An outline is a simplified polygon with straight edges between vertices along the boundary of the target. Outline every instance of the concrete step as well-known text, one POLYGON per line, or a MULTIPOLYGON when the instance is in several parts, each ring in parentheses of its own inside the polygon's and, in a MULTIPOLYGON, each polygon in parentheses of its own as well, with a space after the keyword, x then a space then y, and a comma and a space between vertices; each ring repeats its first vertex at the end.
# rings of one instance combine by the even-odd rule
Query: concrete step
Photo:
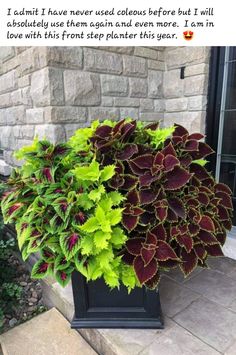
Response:
POLYGON ((63 317, 59 311, 54 308, 34 318, 29 321, 18 326, 0 336, 0 342, 3 355, 62 355, 96 355, 96 353, 77 331, 71 329, 68 321, 63 317))

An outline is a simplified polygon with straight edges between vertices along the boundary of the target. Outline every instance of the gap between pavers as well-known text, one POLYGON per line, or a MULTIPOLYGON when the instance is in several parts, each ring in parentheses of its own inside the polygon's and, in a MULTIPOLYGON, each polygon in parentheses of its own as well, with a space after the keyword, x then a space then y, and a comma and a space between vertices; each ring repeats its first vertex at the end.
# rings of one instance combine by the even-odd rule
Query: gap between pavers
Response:
POLYGON ((84 339, 74 330, 70 329, 70 326, 68 322, 55 307, 52 309, 39 315, 7 332, 0 336, 0 342, 2 345, 2 349, 3 355, 62 355, 96 355, 96 353, 84 339))

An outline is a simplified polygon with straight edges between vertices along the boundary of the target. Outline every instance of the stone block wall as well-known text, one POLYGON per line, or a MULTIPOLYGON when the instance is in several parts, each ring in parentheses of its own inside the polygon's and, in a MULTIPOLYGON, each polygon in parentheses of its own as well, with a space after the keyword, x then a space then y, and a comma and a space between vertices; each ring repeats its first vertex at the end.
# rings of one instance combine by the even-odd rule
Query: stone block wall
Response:
MULTIPOLYGON (((206 110, 209 61, 210 48, 201 47, 27 47, 0 47, 0 147, 3 151, 3 157, 6 163, 10 165, 20 164, 13 158, 13 152, 24 145, 30 144, 36 133, 41 139, 45 136, 54 142, 66 140, 79 127, 97 119, 112 119, 116 120, 127 117, 149 121, 161 120, 167 125, 177 122, 186 126, 190 131, 197 130, 204 131, 205 114, 206 110), (180 80, 180 69, 185 66, 185 78, 180 80)), ((0 174, 2 169, 0 163, 0 174)))
POLYGON ((163 118, 163 112, 156 110, 156 101, 163 96, 163 73, 165 69, 164 56, 164 48, 160 47, 145 48, 139 47, 0 47, 0 148, 3 149, 4 159, 8 164, 13 165, 17 164, 13 156, 13 151, 31 142, 36 133, 41 138, 45 136, 54 141, 66 140, 79 126, 84 125, 95 119, 117 119, 130 116, 137 119, 150 120, 158 120, 163 118))

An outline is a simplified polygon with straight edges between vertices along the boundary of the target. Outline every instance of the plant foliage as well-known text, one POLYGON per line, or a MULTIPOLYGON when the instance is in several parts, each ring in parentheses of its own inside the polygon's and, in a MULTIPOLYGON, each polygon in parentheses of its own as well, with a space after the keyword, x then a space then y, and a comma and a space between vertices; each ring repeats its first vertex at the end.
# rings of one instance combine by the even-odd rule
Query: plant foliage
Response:
POLYGON ((63 287, 68 283, 73 270, 79 270, 89 281, 102 277, 111 288, 118 287, 121 281, 129 290, 142 285, 152 289, 158 285, 161 270, 167 270, 173 267, 180 267, 186 277, 196 266, 207 267, 207 256, 223 256, 221 248, 225 241, 226 233, 231 227, 232 206, 230 189, 225 184, 217 183, 205 167, 207 156, 213 153, 212 149, 202 141, 203 135, 197 133, 191 134, 179 124, 169 128, 159 128, 158 123, 148 125, 128 119, 115 123, 110 121, 94 122, 91 127, 79 129, 68 142, 54 145, 45 140, 41 141, 35 139, 31 147, 22 148, 17 154, 18 158, 24 159, 25 163, 20 169, 14 171, 8 182, 9 190, 4 196, 2 208, 5 223, 15 223, 19 246, 25 261, 31 253, 39 252, 41 257, 32 270, 32 276, 38 279, 52 274, 63 287))

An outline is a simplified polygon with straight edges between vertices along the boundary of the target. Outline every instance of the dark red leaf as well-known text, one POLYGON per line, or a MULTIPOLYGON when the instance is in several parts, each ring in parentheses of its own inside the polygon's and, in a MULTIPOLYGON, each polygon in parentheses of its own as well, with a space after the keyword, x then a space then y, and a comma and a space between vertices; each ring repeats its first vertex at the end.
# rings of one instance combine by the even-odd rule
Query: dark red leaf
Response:
POLYGON ((121 160, 127 160, 131 158, 134 154, 138 152, 138 148, 136 144, 126 144, 122 150, 117 152, 115 155, 115 158, 121 160))
POLYGON ((225 243, 226 239, 226 232, 221 232, 223 233, 217 233, 216 236, 217 241, 221 244, 222 247, 225 243))
POLYGON ((116 134, 120 131, 122 130, 120 129, 124 126, 125 122, 125 119, 124 119, 120 121, 113 127, 113 133, 116 134))
POLYGON ((197 152, 193 152, 193 155, 191 155, 195 158, 193 159, 198 159, 205 158, 205 157, 214 153, 214 151, 210 146, 203 142, 199 142, 198 152, 197 150, 197 152))
POLYGON ((193 250, 189 253, 187 253, 185 249, 182 249, 181 254, 182 259, 183 263, 180 264, 180 267, 183 272, 185 276, 189 275, 195 268, 196 267, 198 262, 198 258, 193 250))
POLYGON ((174 167, 180 165, 180 164, 179 160, 174 156, 169 154, 165 156, 164 161, 165 172, 168 172, 174 169, 174 167))
POLYGON ((167 270, 172 269, 178 266, 180 262, 178 260, 174 260, 168 259, 170 260, 162 261, 158 261, 158 264, 160 268, 167 269, 167 270))
POLYGON ((139 177, 140 188, 141 187, 150 186, 153 182, 159 179, 159 176, 156 175, 156 176, 151 175, 149 172, 146 172, 146 173, 139 177))
POLYGON ((218 214, 220 221, 228 220, 229 219, 229 215, 227 209, 220 205, 218 207, 217 205, 218 214))
POLYGON ((169 259, 176 260, 178 260, 178 258, 176 254, 169 244, 167 242, 163 241, 159 241, 158 244, 158 248, 157 246, 155 257, 156 257, 158 261, 165 261, 169 259))
POLYGON ((192 163, 190 166, 190 171, 196 175, 193 176, 197 177, 198 180, 203 181, 204 179, 208 179, 210 175, 209 174, 206 169, 202 166, 201 166, 198 164, 192 163))
POLYGON ((178 235, 176 238, 176 240, 180 246, 185 248, 185 249, 188 253, 192 250, 193 246, 193 240, 190 235, 186 234, 182 235, 178 235))
POLYGON ((158 129, 159 125, 159 122, 155 122, 157 123, 151 123, 145 126, 144 129, 147 129, 154 130, 154 131, 158 129))
POLYGON ((143 238, 132 238, 126 241, 126 247, 129 253, 136 256, 139 255, 140 255, 141 251, 142 245, 145 241, 145 239, 143 238))
POLYGON ((230 195, 232 194, 232 192, 230 188, 226 185, 222 183, 217 183, 215 186, 215 192, 222 191, 220 192, 224 192, 230 195))
POLYGON ((128 164, 131 170, 135 175, 140 175, 141 177, 144 173, 143 169, 140 169, 132 160, 128 162, 128 164))
POLYGON ((168 190, 174 190, 178 189, 186 184, 190 179, 192 175, 188 173, 188 171, 183 168, 176 166, 173 170, 173 171, 167 173, 166 176, 167 180, 164 185, 164 187, 168 190))
POLYGON ((124 184, 124 178, 119 174, 115 174, 111 179, 110 181, 109 179, 108 185, 113 188, 116 189, 120 187, 124 184))
POLYGON ((154 158, 153 165, 156 166, 162 166, 163 164, 164 156, 161 152, 157 152, 157 153, 154 158))
POLYGON ((160 278, 160 274, 158 271, 151 279, 146 282, 145 281, 145 286, 149 289, 153 290, 156 289, 159 283, 161 276, 160 278))
POLYGON ((201 203, 202 204, 206 206, 209 204, 210 200, 207 194, 203 192, 200 192, 198 195, 198 199, 201 203))
POLYGON ((136 121, 132 121, 132 122, 124 124, 121 128, 121 141, 124 142, 128 141, 128 140, 135 130, 136 126, 136 121))
POLYGON ((95 136, 98 136, 102 138, 106 138, 109 137, 112 130, 112 127, 111 127, 107 125, 103 125, 99 127, 98 127, 95 132, 95 136))
POLYGON ((215 236, 208 232, 204 230, 200 230, 199 234, 198 235, 199 239, 205 244, 213 244, 217 243, 217 238, 216 240, 215 236))
POLYGON ((195 253, 198 258, 198 259, 202 260, 204 259, 206 255, 206 251, 204 247, 205 246, 203 246, 200 244, 196 244, 194 247, 194 249, 195 253))
POLYGON ((129 252, 125 251, 124 252, 122 256, 122 260, 125 264, 132 265, 133 265, 133 260, 134 262, 135 255, 131 255, 129 252))
POLYGON ((139 223, 143 225, 153 224, 155 221, 155 215, 153 214, 151 214, 147 212, 146 212, 144 213, 140 216, 140 218, 139 223))
POLYGON ((168 204, 172 211, 178 216, 183 219, 187 218, 186 217, 186 213, 185 208, 183 203, 180 199, 176 197, 177 198, 169 198, 168 200, 168 204))
POLYGON ((192 161, 192 157, 189 155, 185 155, 187 156, 184 156, 180 158, 179 157, 180 164, 184 167, 189 167, 189 165, 190 165, 192 161))
POLYGON ((145 242, 145 244, 152 245, 156 246, 158 241, 157 236, 153 233, 149 231, 147 234, 145 242))
POLYGON ((209 216, 203 215, 205 216, 202 216, 200 221, 199 224, 200 228, 204 230, 209 232, 213 232, 215 231, 215 227, 214 224, 212 220, 209 216))
POLYGON ((134 260, 134 269, 138 279, 141 284, 141 285, 148 281, 148 280, 152 279, 157 272, 158 268, 157 267, 157 263, 155 259, 153 259, 146 267, 143 260, 141 256, 137 256, 134 260))
POLYGON ((216 245, 209 245, 205 246, 205 248, 207 252, 210 256, 218 257, 220 256, 224 256, 224 255, 221 248, 219 244, 214 244, 216 245))
POLYGON ((230 196, 227 193, 219 191, 215 194, 216 197, 221 199, 220 204, 225 207, 229 209, 233 209, 232 200, 230 196))
POLYGON ((152 165, 153 167, 153 162, 154 158, 153 155, 149 154, 145 154, 131 160, 138 168, 143 169, 151 169, 152 165))
POLYGON ((189 135, 188 139, 191 139, 200 140, 204 138, 204 135, 200 133, 194 133, 190 135, 189 135))
POLYGON ((129 191, 126 197, 127 199, 126 201, 132 205, 135 206, 139 204, 140 202, 139 195, 137 190, 133 189, 134 190, 129 191))
POLYGON ((177 156, 176 152, 171 142, 168 145, 162 149, 161 153, 165 156, 170 155, 177 156))
POLYGON ((158 224, 158 225, 151 229, 151 233, 155 236, 158 241, 166 241, 167 236, 164 226, 162 224, 158 224))
POLYGON ((122 219, 122 223, 125 228, 130 232, 131 231, 137 226, 139 218, 138 216, 134 216, 123 214, 122 219))
POLYGON ((178 221, 178 217, 176 213, 172 210, 169 208, 168 209, 167 214, 167 218, 166 218, 168 222, 169 222, 173 223, 178 221))
POLYGON ((144 190, 140 190, 139 195, 140 199, 140 203, 141 205, 144 204, 149 204, 155 201, 156 197, 157 197, 157 193, 154 193, 153 190, 149 189, 142 189, 144 190))
MULTIPOLYGON (((115 172, 118 174, 123 174, 124 172, 124 166, 122 162, 117 162, 116 165, 115 172)), ((108 165, 110 164, 105 164, 108 165)))
POLYGON ((189 231, 192 236, 193 236, 197 235, 200 229, 200 227, 196 224, 192 223, 191 222, 188 226, 189 231))
POLYGON ((120 187, 124 190, 128 190, 128 191, 132 189, 137 185, 138 181, 137 177, 134 176, 129 174, 124 174, 123 176, 124 182, 122 186, 120 187))
POLYGON ((198 146, 199 144, 197 140, 193 140, 194 139, 190 140, 187 140, 183 149, 185 151, 193 151, 198 150, 198 146))
POLYGON ((157 219, 162 222, 167 218, 168 208, 166 207, 156 207, 155 210, 155 214, 157 219))
POLYGON ((184 137, 182 136, 187 135, 189 134, 187 130, 188 129, 186 129, 180 125, 176 124, 175 123, 175 128, 176 126, 174 133, 173 131, 173 136, 177 136, 184 137))
POLYGON ((144 262, 144 266, 146 266, 153 260, 155 253, 155 249, 151 249, 144 247, 141 250, 141 256, 144 262))

